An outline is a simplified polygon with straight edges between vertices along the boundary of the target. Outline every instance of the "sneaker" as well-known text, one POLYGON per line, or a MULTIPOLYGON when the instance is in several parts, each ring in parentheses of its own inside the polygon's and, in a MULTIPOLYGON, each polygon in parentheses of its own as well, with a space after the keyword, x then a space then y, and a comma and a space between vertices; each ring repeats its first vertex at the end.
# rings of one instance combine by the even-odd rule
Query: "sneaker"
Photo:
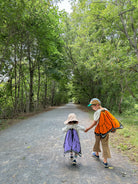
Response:
POLYGON ((108 163, 105 163, 103 162, 104 167, 107 168, 109 167, 108 163))
POLYGON ((73 165, 76 165, 76 161, 75 158, 72 162, 73 165))
POLYGON ((92 154, 93 157, 98 158, 99 158, 99 154, 98 157, 94 151, 92 154))

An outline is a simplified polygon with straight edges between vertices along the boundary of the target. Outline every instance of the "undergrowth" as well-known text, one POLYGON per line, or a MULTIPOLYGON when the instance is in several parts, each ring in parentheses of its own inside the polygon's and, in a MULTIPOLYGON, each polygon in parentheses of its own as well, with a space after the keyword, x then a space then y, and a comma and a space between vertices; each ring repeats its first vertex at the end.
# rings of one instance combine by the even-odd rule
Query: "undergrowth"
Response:
POLYGON ((124 115, 119 116, 119 118, 118 118, 122 124, 124 128, 119 130, 117 130, 115 134, 111 134, 111 142, 112 146, 116 148, 123 153, 129 157, 131 161, 132 160, 138 162, 138 129, 138 116, 135 114, 134 114, 130 116, 124 115))

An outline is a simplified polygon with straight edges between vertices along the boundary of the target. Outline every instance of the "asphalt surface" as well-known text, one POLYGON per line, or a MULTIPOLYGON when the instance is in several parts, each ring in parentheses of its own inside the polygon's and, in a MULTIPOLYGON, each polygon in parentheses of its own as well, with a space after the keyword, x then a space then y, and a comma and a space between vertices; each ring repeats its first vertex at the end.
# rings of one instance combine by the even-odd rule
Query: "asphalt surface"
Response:
MULTIPOLYGON (((94 134, 92 129, 88 133, 80 132, 80 139, 82 151, 82 157, 77 159, 77 165, 73 166, 67 154, 64 158, 63 150, 64 134, 62 133, 62 129, 64 126, 63 122, 67 119, 68 114, 74 112, 77 116, 81 125, 88 127, 91 121, 88 113, 81 110, 75 105, 70 103, 64 106, 59 107, 50 111, 45 112, 22 121, 19 123, 12 126, 7 129, 0 132, 0 184, 138 184, 137 166, 128 161, 128 158, 118 153, 117 154, 112 147, 111 152, 112 158, 108 161, 112 165, 111 169, 104 168, 101 162, 97 160, 91 156, 92 151, 92 147, 94 143, 94 134)), ((100 158, 102 159, 101 153, 100 158)))

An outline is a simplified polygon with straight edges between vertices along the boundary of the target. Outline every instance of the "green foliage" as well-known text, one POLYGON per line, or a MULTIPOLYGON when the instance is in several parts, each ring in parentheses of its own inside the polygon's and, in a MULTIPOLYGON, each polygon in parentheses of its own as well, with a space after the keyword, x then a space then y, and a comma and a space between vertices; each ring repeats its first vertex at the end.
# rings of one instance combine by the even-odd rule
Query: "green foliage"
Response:
POLYGON ((64 50, 63 46, 64 42, 61 36, 62 32, 62 26, 60 23, 61 14, 57 11, 57 8, 47 1, 43 0, 36 0, 32 1, 24 0, 14 0, 10 1, 6 0, 5 1, 1 0, 0 7, 1 10, 0 15, 1 16, 0 23, 0 68, 3 75, 5 74, 9 77, 9 81, 5 83, 2 83, 0 95, 0 99, 1 109, 0 116, 11 117, 21 112, 26 112, 31 111, 34 109, 38 109, 43 106, 44 107, 55 104, 54 97, 58 104, 63 103, 67 101, 67 94, 60 95, 65 90, 61 89, 60 91, 61 86, 57 83, 62 83, 66 91, 65 84, 68 78, 64 72, 66 70, 67 66, 64 60, 63 54, 64 50), (56 85, 53 85, 56 81, 56 85))
POLYGON ((74 11, 71 15, 70 20, 68 18, 66 24, 67 34, 66 36, 69 40, 65 39, 69 59, 72 64, 73 75, 72 80, 73 85, 72 96, 74 96, 75 101, 79 101, 85 104, 93 97, 97 97, 101 100, 103 105, 112 110, 118 111, 121 113, 125 111, 127 107, 127 100, 131 95, 133 103, 129 107, 133 109, 133 108, 136 103, 138 98, 136 94, 138 83, 137 84, 138 79, 137 70, 138 72, 137 63, 138 56, 137 47, 136 31, 137 23, 137 12, 136 14, 137 8, 135 1, 124 2, 122 5, 121 1, 117 1, 117 3, 113 3, 112 1, 105 1, 102 3, 98 3, 94 2, 90 3, 86 0, 87 1, 79 1, 76 7, 74 7, 74 11))
POLYGON ((137 94, 138 79, 137 70, 138 72, 137 64, 138 54, 136 32, 138 15, 137 12, 137 4, 135 0, 121 2, 121 0, 115 2, 111 0, 100 3, 94 1, 90 4, 88 0, 72 2, 73 12, 69 15, 64 12, 58 12, 58 8, 54 5, 53 1, 37 0, 32 1, 24 0, 0 0, 0 11, 0 64, 1 74, 9 76, 9 81, 1 84, 0 101, 2 108, 1 115, 9 109, 7 114, 15 115, 21 112, 25 112, 30 111, 51 105, 58 105, 72 99, 78 103, 88 104, 89 100, 94 97, 98 97, 102 101, 102 105, 112 110, 127 113, 136 112, 138 95, 137 94))

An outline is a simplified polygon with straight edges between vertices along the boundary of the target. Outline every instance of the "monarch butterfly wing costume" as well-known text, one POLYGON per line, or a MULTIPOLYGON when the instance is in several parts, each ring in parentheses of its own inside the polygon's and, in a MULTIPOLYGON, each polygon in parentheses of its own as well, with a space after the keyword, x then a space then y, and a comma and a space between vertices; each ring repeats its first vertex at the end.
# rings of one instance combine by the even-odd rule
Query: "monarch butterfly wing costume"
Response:
POLYGON ((99 117, 99 122, 95 129, 95 134, 98 135, 99 135, 104 138, 109 132, 115 132, 116 129, 121 129, 124 127, 121 124, 109 111, 105 110, 103 111, 101 111, 100 118, 99 117))
POLYGON ((74 129, 70 129, 66 132, 68 133, 66 134, 63 147, 64 147, 64 154, 72 151, 80 155, 78 156, 81 156, 81 147, 78 134, 76 130, 74 129))

